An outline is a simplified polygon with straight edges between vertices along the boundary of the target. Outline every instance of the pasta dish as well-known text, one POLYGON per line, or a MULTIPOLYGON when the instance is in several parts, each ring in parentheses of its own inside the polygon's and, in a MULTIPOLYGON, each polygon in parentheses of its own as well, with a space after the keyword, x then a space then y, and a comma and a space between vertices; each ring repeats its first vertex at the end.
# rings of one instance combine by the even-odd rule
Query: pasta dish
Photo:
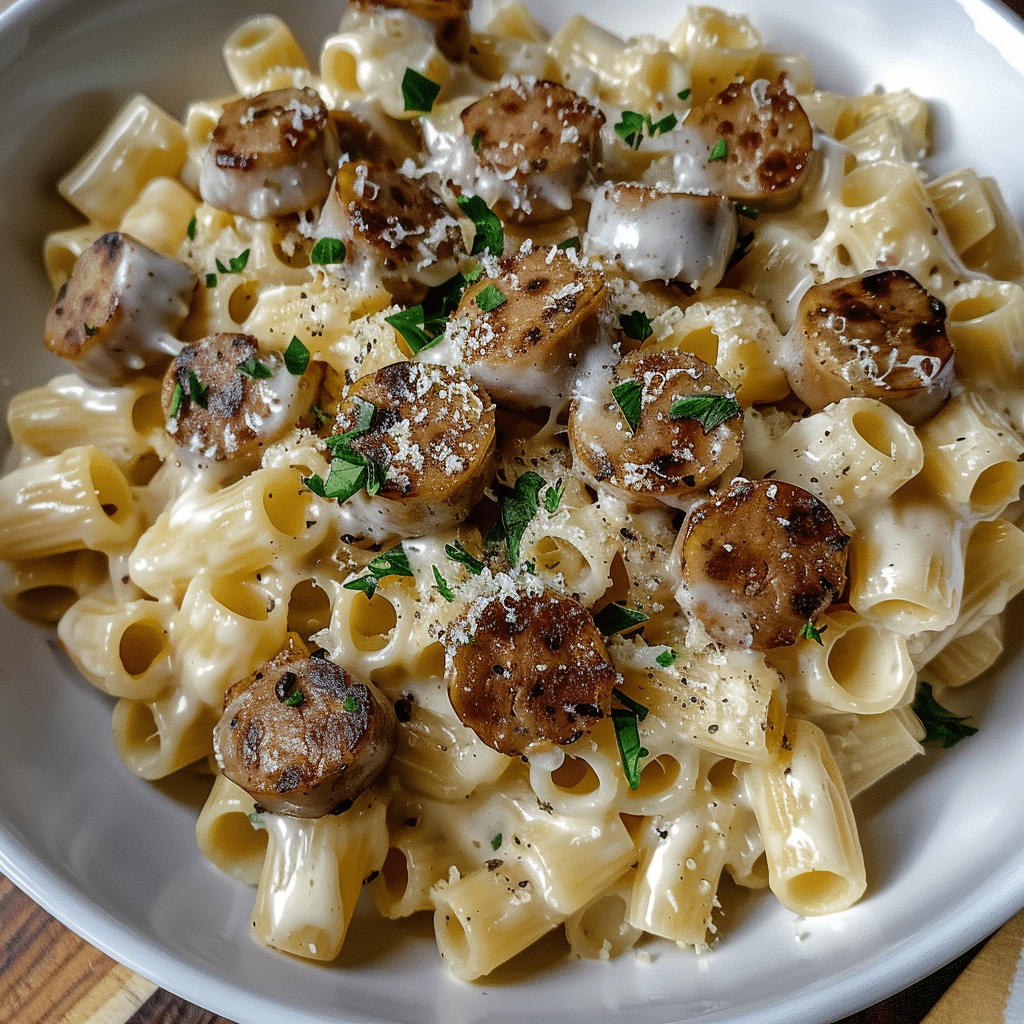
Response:
POLYGON ((1024 243, 995 183, 968 168, 928 177, 929 107, 910 91, 842 95, 819 88, 806 58, 768 50, 747 16, 691 6, 667 35, 621 39, 580 14, 550 34, 516 1, 478 27, 467 0, 352 0, 312 60, 279 17, 254 15, 222 43, 232 95, 199 98, 176 114, 134 95, 58 184, 81 223, 47 235, 43 257, 55 293, 41 337, 67 370, 9 402, 14 459, 0 482, 0 558, 8 565, 4 600, 22 616, 50 625, 84 677, 113 699, 113 739, 128 770, 153 781, 200 763, 211 784, 195 832, 210 863, 254 889, 253 934, 265 946, 315 961, 338 957, 360 898, 391 920, 432 914, 439 955, 457 978, 479 980, 555 929, 575 956, 612 959, 656 937, 699 952, 718 937, 720 881, 765 890, 796 915, 838 914, 861 898, 869 882, 851 801, 937 740, 949 744, 973 732, 942 695, 979 677, 1001 656, 1005 605, 1024 588, 1022 347, 1024 243))

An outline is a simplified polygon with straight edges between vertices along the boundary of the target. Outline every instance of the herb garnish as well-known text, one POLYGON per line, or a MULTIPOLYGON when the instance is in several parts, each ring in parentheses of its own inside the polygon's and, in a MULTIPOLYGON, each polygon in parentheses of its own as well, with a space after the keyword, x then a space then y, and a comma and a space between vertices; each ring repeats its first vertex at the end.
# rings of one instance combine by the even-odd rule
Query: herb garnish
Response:
POLYGON ((639 734, 639 723, 648 715, 648 709, 623 693, 617 687, 613 692, 613 697, 624 706, 611 708, 611 715, 624 774, 631 789, 635 790, 639 787, 641 774, 640 762, 643 757, 649 756, 649 751, 641 744, 639 734))
POLYGON ((347 252, 345 244, 339 238, 325 237, 318 240, 310 252, 310 260, 312 264, 324 266, 344 262, 347 252))
POLYGON ((926 731, 923 742, 940 742, 944 748, 949 748, 961 740, 976 733, 979 729, 966 723, 968 716, 958 717, 938 703, 933 695, 931 683, 921 681, 918 686, 912 709, 920 720, 926 731))
POLYGON ((289 373, 295 376, 301 376, 307 369, 310 359, 310 353, 307 347, 297 336, 293 336, 284 353, 285 365, 289 373))
POLYGON ((273 377, 273 372, 269 366, 253 357, 250 358, 237 365, 237 369, 243 374, 255 380, 265 379, 269 379, 273 377))
POLYGON ((404 73, 402 83, 402 91, 405 111, 430 112, 441 90, 442 86, 408 66, 404 73))
POLYGON ((485 567, 485 563, 471 554, 463 545, 461 541, 457 540, 453 543, 445 546, 445 553, 449 559, 466 567, 471 574, 480 575, 485 567))
POLYGON ((475 233, 470 255, 488 252, 495 256, 501 256, 504 250, 504 230, 501 221, 480 196, 461 194, 456 200, 460 209, 474 223, 475 233))
POLYGON ((184 390, 180 382, 175 384, 168 410, 169 419, 174 419, 180 410, 184 395, 184 390))
POLYGON ((618 603, 610 603, 594 615, 594 623, 603 636, 609 637, 635 627, 647 621, 648 617, 645 613, 618 603))
POLYGON ((436 588, 439 592, 444 600, 449 603, 454 602, 455 596, 453 592, 449 586, 436 565, 432 567, 436 588))
POLYGON ((667 648, 658 654, 655 660, 658 665, 663 668, 669 668, 678 660, 679 654, 674 648, 667 648))
POLYGON ((811 640, 822 646, 824 645, 820 635, 827 629, 827 625, 820 628, 816 627, 811 619, 808 619, 801 629, 798 635, 801 639, 811 640))
POLYGON ((516 479, 513 486, 498 484, 496 490, 500 506, 499 519, 488 533, 487 542, 491 544, 504 544, 511 562, 517 565, 520 555, 520 545, 525 531, 539 507, 539 494, 545 483, 544 478, 534 471, 527 471, 516 479))
POLYGON ((710 152, 708 158, 708 162, 723 160, 726 158, 728 150, 725 138, 719 138, 710 152))
POLYGON ((386 477, 386 467, 364 455, 352 447, 351 443, 353 439, 366 433, 372 428, 377 408, 371 403, 357 397, 358 420, 356 426, 349 431, 327 438, 325 442, 331 450, 332 457, 326 481, 317 474, 302 478, 304 484, 315 494, 343 502, 363 488, 372 496, 378 492, 386 477))
POLYGON ((414 575, 407 556, 400 542, 399 544, 377 555, 367 565, 365 575, 349 581, 343 585, 345 589, 364 592, 368 598, 372 598, 380 581, 390 576, 413 577, 414 575))
POLYGON ((717 394, 704 394, 687 396, 672 403, 669 413, 671 420, 694 419, 700 423, 706 434, 726 421, 742 414, 742 409, 734 396, 717 394))
POLYGON ((653 326, 647 314, 641 310, 633 310, 632 312, 620 315, 619 320, 620 327, 626 336, 632 340, 643 342, 653 335, 653 326))
POLYGON ((193 215, 187 227, 187 237, 191 240, 195 240, 197 228, 197 217, 193 215))
POLYGON ((550 513, 554 513, 560 505, 565 491, 565 486, 561 477, 559 477, 556 482, 548 487, 545 491, 543 501, 546 511, 550 513))
POLYGON ((614 127, 615 131, 632 150, 638 150, 642 141, 645 127, 649 137, 653 138, 656 134, 663 134, 673 129, 677 123, 676 114, 670 113, 655 123, 651 115, 643 115, 634 111, 627 110, 622 112, 622 119, 614 127))
POLYGON ((208 386, 200 382, 195 372, 190 370, 189 373, 189 396, 190 400, 200 407, 205 409, 207 402, 207 398, 208 386))
POLYGON ((641 384, 634 380, 628 380, 617 385, 612 388, 612 395, 631 431, 635 433, 639 423, 642 406, 643 388, 641 384))
POLYGON ((507 301, 505 296, 493 283, 485 286, 475 297, 476 302, 481 311, 485 312, 489 312, 499 307, 507 301))
POLYGON ((217 270, 222 274, 240 274, 246 267, 250 254, 250 249, 246 249, 236 257, 230 257, 228 266, 225 266, 219 258, 215 260, 217 270))

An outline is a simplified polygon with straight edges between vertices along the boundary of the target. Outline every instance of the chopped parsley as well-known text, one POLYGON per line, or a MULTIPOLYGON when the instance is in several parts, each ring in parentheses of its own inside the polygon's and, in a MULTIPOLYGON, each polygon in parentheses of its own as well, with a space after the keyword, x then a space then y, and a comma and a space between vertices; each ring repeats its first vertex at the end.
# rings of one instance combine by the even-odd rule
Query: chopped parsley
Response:
POLYGON ((187 227, 187 237, 191 240, 195 240, 197 228, 197 217, 193 215, 187 227))
POLYGON ((266 379, 273 377, 273 372, 269 366, 254 357, 250 358, 238 364, 237 369, 243 374, 255 380, 266 379))
POLYGON ((444 600, 449 603, 454 602, 455 596, 453 592, 444 578, 436 565, 432 567, 436 588, 444 600))
POLYGON ((670 113, 655 123, 651 115, 643 115, 635 111, 626 110, 622 112, 621 119, 614 127, 615 131, 632 150, 638 150, 643 139, 645 127, 649 138, 671 131, 677 124, 676 114, 670 113))
POLYGON ((619 324, 626 337, 639 342, 645 342, 653 333, 653 326, 647 314, 641 310, 633 310, 632 312, 620 315, 619 324))
POLYGON ((285 365, 289 373, 295 376, 301 376, 307 369, 310 359, 310 351, 297 336, 293 336, 284 353, 285 365))
POLYGON ((372 429, 377 408, 369 402, 356 398, 358 417, 356 426, 344 433, 327 438, 325 442, 333 453, 326 481, 317 474, 302 478, 305 485, 318 496, 343 502, 363 488, 371 497, 380 490, 386 475, 386 467, 362 454, 351 445, 351 441, 372 429))
POLYGON ((649 756, 649 752, 641 743, 639 733, 639 722, 644 720, 649 712, 646 707, 623 693, 619 688, 615 688, 612 695, 623 707, 611 707, 611 715, 624 774, 631 789, 635 790, 639 787, 642 771, 640 765, 642 758, 649 756))
POLYGON ((678 660, 679 654, 674 648, 667 648, 658 654, 655 660, 658 665, 663 668, 669 668, 678 660))
POLYGON ((647 621, 649 616, 639 610, 616 603, 609 603, 594 616, 594 623, 603 636, 609 637, 633 628, 647 621))
POLYGON ((631 431, 635 433, 638 426, 641 414, 643 393, 643 386, 635 380, 628 380, 617 385, 612 388, 612 395, 631 431))
POLYGON ((323 266, 343 263, 346 257, 346 246, 341 240, 330 237, 325 237, 318 240, 310 252, 310 260, 313 264, 323 266))
POLYGON ((759 216, 759 211, 758 209, 747 204, 736 202, 735 207, 737 213, 749 219, 757 220, 759 216))
POLYGON ((250 254, 250 249, 246 249, 236 257, 231 257, 226 267, 219 258, 215 260, 217 270, 222 274, 240 274, 246 267, 250 254))
POLYGON ((457 540, 453 543, 445 546, 445 553, 449 559, 466 567, 471 574, 480 575, 485 567, 485 563, 471 554, 463 545, 461 541, 457 540))
POLYGON ((444 318, 439 321, 426 315, 423 305, 416 305, 384 318, 400 335, 415 355, 438 341, 443 330, 444 318))
POLYGON ((687 101, 690 97, 692 92, 691 88, 686 88, 677 93, 677 97, 683 102, 687 101))
POLYGON ((404 73, 402 83, 402 92, 405 111, 430 112, 441 90, 442 86, 408 66, 404 73))
POLYGON ((821 638, 822 633, 827 629, 827 625, 820 628, 815 627, 812 620, 808 619, 801 629, 798 635, 801 639, 811 640, 823 646, 823 642, 821 638))
POLYGON ((742 415, 742 409, 734 396, 717 394, 690 395, 672 403, 669 414, 671 420, 693 419, 699 422, 706 433, 732 418, 742 415))
POLYGON ((296 689, 286 697, 282 703, 289 707, 294 708, 300 707, 304 703, 305 699, 303 692, 298 689, 296 689))
POLYGON ((476 132, 471 139, 471 144, 474 151, 477 155, 480 155, 482 142, 482 132, 476 132))
POLYGON ((364 592, 368 598, 372 598, 380 581, 388 577, 396 576, 412 578, 414 575, 401 543, 377 555, 367 564, 365 575, 349 581, 344 584, 345 589, 364 592))
POLYGON ((200 382, 195 372, 190 370, 189 373, 189 396, 190 400, 200 407, 205 409, 207 401, 208 386, 200 382))
POLYGON ((572 236, 557 244, 557 249, 564 251, 571 249, 578 250, 583 246, 579 236, 572 236))
POLYGON ((347 713, 356 713, 359 709, 359 704, 355 697, 350 694, 346 694, 342 701, 343 710, 347 713))
POLYGON ((205 275, 205 286, 208 288, 212 288, 216 287, 217 283, 217 277, 215 273, 209 272, 205 275))
POLYGON ((489 544, 504 544, 509 558, 513 565, 519 562, 522 537, 540 506, 540 492, 545 484, 544 478, 534 471, 527 471, 519 476, 512 487, 498 483, 496 490, 499 502, 499 518, 488 534, 487 540, 489 544))
POLYGON ((944 748, 949 748, 961 740, 976 733, 979 729, 967 723, 967 716, 961 717, 955 715, 938 703, 933 694, 931 684, 921 681, 918 686, 912 709, 920 720, 926 732, 923 742, 940 742, 944 748))
POLYGON ((460 194, 456 201, 461 211, 473 222, 475 233, 470 255, 488 252, 495 256, 501 256, 504 250, 504 230, 501 221, 480 196, 460 194))
POLYGON ((707 160, 711 162, 725 159, 728 151, 726 140, 723 138, 719 138, 710 152, 707 160))
POLYGON ((171 419, 175 418, 180 410, 184 395, 184 390, 180 382, 175 384, 168 412, 168 414, 171 419))
POLYGON ((506 296, 492 283, 485 286, 475 297, 476 302, 481 311, 485 312, 489 312, 497 308, 506 302, 506 296))
POLYGON ((493 836, 490 842, 491 848, 493 851, 497 851, 502 844, 503 838, 502 833, 498 832, 493 836))
POLYGON ((547 512, 552 513, 556 512, 560 505, 565 491, 565 484, 560 476, 557 481, 546 489, 543 500, 544 506, 547 512))

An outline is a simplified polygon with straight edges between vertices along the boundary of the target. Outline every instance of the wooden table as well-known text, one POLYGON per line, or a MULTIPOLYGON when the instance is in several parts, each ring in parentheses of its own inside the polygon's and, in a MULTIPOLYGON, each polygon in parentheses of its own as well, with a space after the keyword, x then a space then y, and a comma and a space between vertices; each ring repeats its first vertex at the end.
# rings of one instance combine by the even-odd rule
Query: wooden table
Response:
MULTIPOLYGON (((166 992, 102 954, 54 919, 0 874, 0 1024, 235 1024, 166 992)), ((995 1008, 1005 1003, 1005 991, 1008 987, 1007 964, 1016 962, 1024 935, 1024 913, 999 932, 921 982, 875 1006, 845 1018, 840 1024, 918 1024, 928 1018, 927 1024, 1003 1024, 1002 1013, 994 1017, 995 1008)), ((1007 6, 1024 16, 1024 0, 1006 0, 1007 6)), ((0 0, 0 11, 13 1, 0 0)))

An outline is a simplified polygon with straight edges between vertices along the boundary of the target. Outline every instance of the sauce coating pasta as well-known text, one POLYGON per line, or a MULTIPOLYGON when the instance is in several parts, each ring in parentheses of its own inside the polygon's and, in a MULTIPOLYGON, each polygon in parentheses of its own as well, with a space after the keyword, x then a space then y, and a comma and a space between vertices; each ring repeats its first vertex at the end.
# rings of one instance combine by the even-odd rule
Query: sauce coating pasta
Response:
POLYGON ((439 952, 458 978, 479 979, 555 928, 578 956, 619 956, 648 934, 700 951, 715 935, 719 880, 765 889, 798 915, 842 912, 869 884, 850 799, 922 750, 929 685, 962 686, 999 658, 1003 608, 1024 586, 1017 504, 1024 479, 1019 341, 1002 309, 1021 300, 1022 281, 1003 277, 1024 248, 996 193, 966 171, 932 182, 921 167, 928 108, 913 95, 846 97, 820 91, 799 59, 766 51, 746 18, 694 7, 666 39, 619 40, 579 17, 551 37, 517 4, 472 27, 468 3, 358 2, 309 61, 284 23, 264 15, 239 28, 223 46, 236 95, 196 101, 177 118, 135 97, 153 128, 143 137, 115 118, 102 139, 111 162, 72 167, 60 189, 85 219, 74 260, 53 260, 55 300, 44 334, 70 372, 10 403, 18 463, 0 480, 0 557, 11 564, 9 604, 51 625, 86 678, 115 698, 114 740, 129 769, 152 780, 203 762, 213 782, 196 837, 210 861, 256 889, 253 932, 267 946, 318 961, 337 957, 362 891, 386 918, 432 913, 439 952), (101 184, 127 152, 143 167, 146 146, 168 153, 125 210, 103 208, 101 184), (720 46, 724 26, 744 34, 743 51, 720 46), (958 189, 985 208, 967 225, 958 189))

